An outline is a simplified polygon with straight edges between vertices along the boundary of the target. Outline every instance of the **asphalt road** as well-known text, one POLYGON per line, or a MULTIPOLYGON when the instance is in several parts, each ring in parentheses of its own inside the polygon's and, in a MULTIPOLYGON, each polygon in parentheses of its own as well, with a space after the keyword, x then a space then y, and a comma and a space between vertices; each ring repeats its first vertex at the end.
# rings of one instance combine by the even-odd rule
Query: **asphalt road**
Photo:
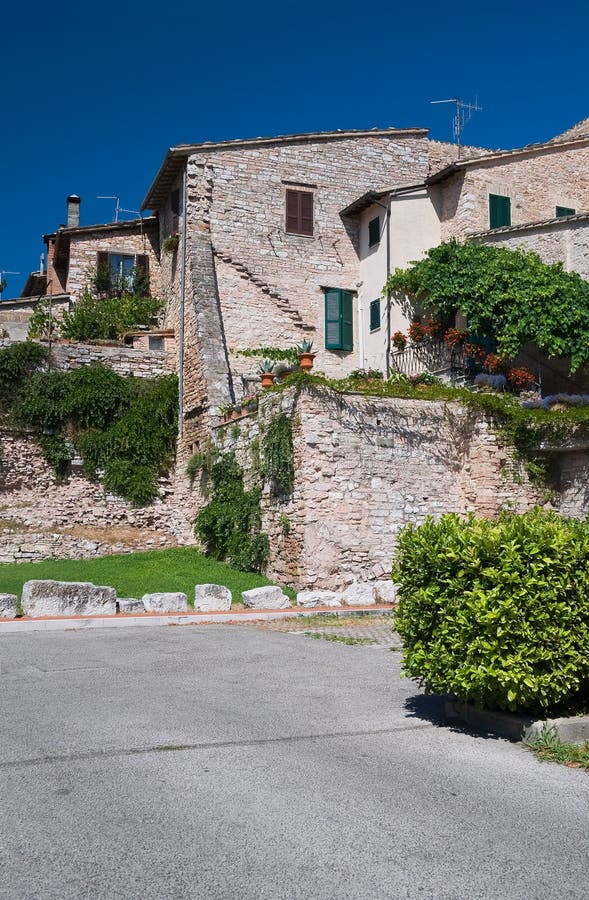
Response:
POLYGON ((519 745, 450 730, 433 722, 434 705, 419 699, 411 682, 399 680, 399 654, 367 646, 352 646, 244 627, 196 627, 15 635, 0 638, 0 898, 126 898, 338 898, 587 898, 589 894, 589 775, 539 761, 519 745))

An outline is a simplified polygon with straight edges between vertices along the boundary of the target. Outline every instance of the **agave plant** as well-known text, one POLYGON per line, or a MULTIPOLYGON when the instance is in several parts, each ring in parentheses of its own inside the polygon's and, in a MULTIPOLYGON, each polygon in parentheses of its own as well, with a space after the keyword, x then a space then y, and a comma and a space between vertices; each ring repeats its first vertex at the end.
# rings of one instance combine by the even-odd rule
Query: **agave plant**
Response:
POLYGON ((297 345, 297 351, 300 353, 311 353, 313 345, 313 341, 305 339, 300 343, 302 344, 297 345))
POLYGON ((260 374, 268 373, 272 373, 274 369, 275 361, 265 358, 260 364, 259 369, 260 374))

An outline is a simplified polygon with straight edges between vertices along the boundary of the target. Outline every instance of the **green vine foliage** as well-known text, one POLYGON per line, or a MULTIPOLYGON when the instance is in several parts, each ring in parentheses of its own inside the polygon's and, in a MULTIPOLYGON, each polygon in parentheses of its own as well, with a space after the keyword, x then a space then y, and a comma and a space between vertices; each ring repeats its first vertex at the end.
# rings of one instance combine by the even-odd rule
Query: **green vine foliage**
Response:
POLYGON ((38 344, 28 341, 10 345, 0 351, 0 410, 5 411, 12 406, 15 396, 24 382, 46 359, 48 355, 47 349, 38 344))
POLYGON ((235 568, 247 571, 265 571, 269 556, 269 543, 267 535, 261 532, 261 511, 260 507, 261 491, 258 487, 248 491, 244 490, 243 471, 238 464, 234 453, 229 453, 211 467, 211 501, 198 512, 195 524, 195 532, 204 545, 207 555, 219 560, 227 560, 235 568))
POLYGON ((247 349, 236 351, 238 355, 250 358, 260 358, 277 361, 285 361, 295 365, 298 361, 299 355, 297 347, 289 348, 265 347, 258 347, 260 348, 247 349))
POLYGON ((177 377, 172 375, 157 379, 126 378, 98 364, 67 372, 38 372, 25 379, 14 401, 13 416, 18 424, 30 426, 38 430, 56 432, 38 438, 47 459, 60 478, 64 476, 71 456, 63 440, 65 433, 82 456, 85 471, 92 478, 103 472, 104 484, 108 489, 138 505, 142 505, 157 497, 157 476, 168 468, 173 459, 177 432, 177 377))
POLYGON ((270 421, 262 442, 262 474, 273 483, 274 493, 282 495, 291 495, 294 485, 294 454, 292 424, 290 419, 285 413, 281 413, 270 421))
POLYGON ((38 437, 37 441, 42 450, 46 460, 49 464, 54 469, 57 481, 62 481, 66 476, 68 472, 71 459, 71 453, 65 440, 61 434, 54 435, 45 435, 38 437))
POLYGON ((570 357, 572 372, 589 362, 589 284, 576 273, 564 271, 562 263, 545 264, 535 252, 471 243, 462 244, 453 240, 429 250, 425 258, 404 271, 397 269, 388 279, 385 289, 406 294, 426 309, 435 310, 438 316, 448 317, 460 310, 467 317, 470 332, 496 340, 499 354, 508 358, 514 358, 521 346, 528 342, 534 342, 540 350, 550 356, 570 357))

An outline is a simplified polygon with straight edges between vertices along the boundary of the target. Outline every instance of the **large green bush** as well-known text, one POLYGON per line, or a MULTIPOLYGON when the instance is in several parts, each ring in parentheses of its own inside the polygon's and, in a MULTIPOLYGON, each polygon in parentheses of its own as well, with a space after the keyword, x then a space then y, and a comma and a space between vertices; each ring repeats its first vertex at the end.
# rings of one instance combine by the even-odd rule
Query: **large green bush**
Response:
POLYGON ((438 523, 429 518, 420 526, 408 525, 400 534, 392 578, 401 584, 396 625, 405 645, 404 671, 437 693, 448 693, 483 706, 515 710, 546 708, 566 700, 584 687, 589 679, 589 524, 537 509, 523 515, 505 514, 494 520, 445 514, 438 523))
POLYGON ((129 294, 103 299, 93 297, 89 292, 85 292, 76 302, 71 312, 65 312, 60 327, 62 337, 76 341, 99 340, 118 340, 127 332, 137 325, 150 325, 155 321, 162 308, 163 304, 160 299, 147 296, 137 296, 129 294))

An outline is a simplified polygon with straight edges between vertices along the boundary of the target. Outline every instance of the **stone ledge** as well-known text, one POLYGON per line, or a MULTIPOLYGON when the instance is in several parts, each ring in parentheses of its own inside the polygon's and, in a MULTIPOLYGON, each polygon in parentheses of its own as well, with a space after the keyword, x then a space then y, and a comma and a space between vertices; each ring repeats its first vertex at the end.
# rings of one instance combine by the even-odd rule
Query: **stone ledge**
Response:
POLYGON ((391 606, 378 605, 363 609, 348 609, 318 608, 303 610, 292 607, 284 610, 260 610, 244 609, 218 613, 202 612, 194 612, 174 614, 163 614, 151 613, 104 616, 85 616, 5 619, 0 621, 0 635, 15 634, 25 632, 58 630, 63 631, 89 630, 97 628, 151 626, 178 626, 222 623, 235 624, 291 618, 303 618, 322 615, 330 617, 335 615, 346 617, 375 616, 392 615, 394 611, 391 606))
POLYGON ((553 718, 539 720, 529 715, 477 708, 457 700, 445 700, 445 717, 450 721, 460 721, 476 730, 488 732, 500 737, 515 741, 532 741, 538 739, 548 730, 564 742, 571 743, 583 743, 589 740, 589 715, 553 718))

